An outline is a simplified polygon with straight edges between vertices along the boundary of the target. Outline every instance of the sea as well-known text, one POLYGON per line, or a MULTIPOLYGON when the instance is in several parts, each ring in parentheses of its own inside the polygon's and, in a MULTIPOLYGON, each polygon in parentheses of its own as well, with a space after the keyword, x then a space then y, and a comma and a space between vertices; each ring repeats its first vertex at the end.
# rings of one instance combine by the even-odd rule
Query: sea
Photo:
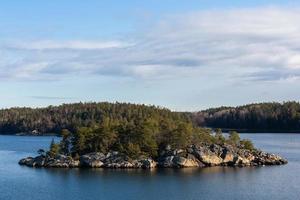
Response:
POLYGON ((256 133, 254 134, 241 134, 241 137, 250 139, 254 142, 255 146, 265 151, 278 154, 286 158, 289 162, 287 165, 275 166, 235 168, 227 167, 217 167, 197 169, 193 168, 185 169, 156 169, 152 170, 130 169, 45 169, 30 168, 25 166, 18 166, 18 160, 24 157, 37 155, 37 150, 42 148, 47 149, 52 139, 59 141, 61 138, 50 136, 39 137, 35 136, 10 136, 0 135, 0 200, 99 200, 188 200, 285 200, 300 200, 300 134, 276 133, 256 133))

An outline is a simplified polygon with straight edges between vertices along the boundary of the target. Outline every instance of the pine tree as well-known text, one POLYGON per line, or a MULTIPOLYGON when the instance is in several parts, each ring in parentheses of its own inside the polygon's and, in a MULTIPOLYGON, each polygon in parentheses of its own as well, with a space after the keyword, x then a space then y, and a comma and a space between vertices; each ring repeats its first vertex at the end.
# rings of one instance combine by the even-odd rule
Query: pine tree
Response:
POLYGON ((59 145, 55 143, 54 139, 52 139, 49 150, 47 153, 50 157, 54 158, 55 157, 59 154, 59 145))

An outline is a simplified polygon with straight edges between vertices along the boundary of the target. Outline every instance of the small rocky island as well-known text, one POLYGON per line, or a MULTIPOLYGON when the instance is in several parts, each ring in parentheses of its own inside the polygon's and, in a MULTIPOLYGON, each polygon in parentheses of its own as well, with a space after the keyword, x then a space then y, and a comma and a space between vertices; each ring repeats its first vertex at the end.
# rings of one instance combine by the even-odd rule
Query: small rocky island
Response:
MULTIPOLYGON (((33 157, 28 157, 20 160, 18 164, 33 167, 58 168, 76 168, 80 167, 95 168, 170 168, 199 167, 225 166, 240 167, 248 166, 279 165, 288 163, 285 159, 277 155, 266 153, 254 147, 253 143, 249 140, 245 139, 241 139, 238 133, 233 131, 228 134, 223 134, 221 129, 211 129, 199 127, 194 123, 193 119, 184 113, 173 112, 167 109, 151 106, 128 104, 100 104, 96 111, 93 107, 87 107, 84 113, 79 113, 69 116, 68 120, 73 121, 72 126, 65 127, 61 129, 61 122, 57 121, 57 131, 60 130, 61 141, 57 144, 53 139, 48 150, 38 149, 39 156, 33 157), (78 117, 81 122, 76 122, 78 117)), ((46 129, 37 129, 38 132, 45 132, 46 129)))
MULTIPOLYGON (((110 151, 107 153, 97 152, 93 152, 74 157, 67 155, 57 153, 55 154, 51 153, 51 148, 49 152, 45 153, 41 150, 40 155, 36 157, 28 157, 20 160, 18 164, 33 167, 58 168, 77 168, 81 167, 90 168, 142 168, 146 169, 155 168, 176 168, 199 167, 227 166, 234 167, 258 166, 271 165, 278 165, 287 164, 287 160, 277 155, 264 152, 260 150, 239 145, 239 146, 223 143, 225 144, 212 144, 190 145, 186 148, 182 149, 172 149, 170 144, 165 147, 166 148, 160 150, 156 159, 143 155, 133 158, 123 153, 116 151, 110 151)), ((52 142, 51 146, 52 150, 56 148, 55 144, 52 142)))
POLYGON ((146 169, 159 167, 160 168, 175 168, 198 167, 226 166, 237 167, 253 166, 274 165, 279 165, 286 164, 288 161, 277 155, 266 153, 258 150, 252 151, 239 148, 235 148, 229 145, 219 145, 214 144, 207 146, 204 145, 200 146, 192 145, 185 149, 166 149, 160 152, 160 156, 156 159, 142 157, 138 159, 133 159, 119 152, 113 151, 106 154, 99 152, 95 152, 82 155, 79 159, 75 159, 70 156, 67 156, 60 154, 54 157, 52 157, 45 155, 41 155, 34 158, 32 157, 28 157, 20 160, 18 164, 33 167, 60 168, 76 168, 80 167, 97 168, 142 168, 146 169))

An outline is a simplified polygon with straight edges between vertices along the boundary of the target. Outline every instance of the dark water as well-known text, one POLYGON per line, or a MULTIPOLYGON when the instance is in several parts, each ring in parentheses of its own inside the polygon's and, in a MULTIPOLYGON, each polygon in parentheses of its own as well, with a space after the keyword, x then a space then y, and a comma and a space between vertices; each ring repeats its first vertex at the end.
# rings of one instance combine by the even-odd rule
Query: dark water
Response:
POLYGON ((212 200, 217 199, 227 200, 238 199, 254 199, 267 200, 271 199, 275 200, 279 199, 292 200, 300 199, 300 134, 243 134, 242 137, 251 138, 259 148, 267 151, 281 154, 289 160, 289 165, 268 167, 250 168, 218 168, 167 170, 104 170, 74 169, 70 170, 64 169, 34 169, 26 167, 21 167, 17 163, 20 158, 31 155, 34 155, 36 150, 40 148, 46 148, 53 137, 34 137, 0 136, 0 200, 22 199, 25 200, 50 200, 54 199, 73 200, 108 199, 141 199, 145 200, 150 199, 170 199, 177 200, 208 199, 212 200))

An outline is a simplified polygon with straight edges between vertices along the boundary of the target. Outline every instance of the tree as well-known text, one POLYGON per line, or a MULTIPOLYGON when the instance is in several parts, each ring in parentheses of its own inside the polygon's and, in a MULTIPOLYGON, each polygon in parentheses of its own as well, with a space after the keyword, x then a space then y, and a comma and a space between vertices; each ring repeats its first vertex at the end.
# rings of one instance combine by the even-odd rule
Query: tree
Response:
POLYGON ((125 147, 125 151, 126 155, 130 157, 130 158, 137 159, 140 155, 141 157, 142 153, 139 145, 138 144, 134 144, 130 142, 131 143, 126 144, 125 147))
POLYGON ((236 131, 233 131, 229 132, 229 138, 228 142, 233 145, 239 145, 240 140, 240 136, 239 135, 236 131))
POLYGON ((62 154, 69 155, 70 151, 71 139, 71 132, 67 129, 63 129, 61 133, 62 139, 60 143, 60 150, 62 154))
POLYGON ((81 155, 87 152, 92 152, 91 149, 92 143, 92 139, 88 136, 92 134, 91 128, 85 127, 79 127, 81 128, 77 128, 73 135, 71 139, 72 146, 71 151, 72 149, 72 154, 77 154, 81 155), (91 143, 87 144, 87 140, 91 141, 89 142, 91 143))
POLYGON ((252 150, 250 151, 255 150, 254 146, 252 142, 253 141, 247 140, 249 139, 245 139, 240 141, 240 146, 245 149, 252 150))
POLYGON ((59 145, 55 143, 54 139, 52 139, 49 150, 47 153, 49 156, 53 158, 54 157, 58 155, 59 153, 59 145))
POLYGON ((101 123, 99 127, 96 127, 93 131, 93 141, 94 145, 93 147, 93 151, 99 151, 105 153, 108 151, 115 141, 117 136, 114 129, 113 125, 110 124, 110 122, 109 118, 104 118, 102 123, 101 123))
POLYGON ((158 127, 153 120, 148 119, 148 120, 141 122, 138 126, 138 130, 140 133, 140 137, 138 142, 140 146, 142 151, 146 153, 145 154, 149 156, 155 157, 157 156, 158 146, 156 139, 156 137, 158 133, 159 132, 158 127))
POLYGON ((189 143, 190 145, 192 137, 193 129, 193 128, 191 124, 183 123, 179 123, 178 127, 174 130, 173 131, 170 138, 169 138, 171 146, 174 148, 179 148, 186 147, 189 143))
POLYGON ((223 135, 222 130, 218 128, 217 130, 216 128, 215 135, 215 139, 216 141, 215 142, 219 144, 224 144, 226 140, 224 136, 223 135))

